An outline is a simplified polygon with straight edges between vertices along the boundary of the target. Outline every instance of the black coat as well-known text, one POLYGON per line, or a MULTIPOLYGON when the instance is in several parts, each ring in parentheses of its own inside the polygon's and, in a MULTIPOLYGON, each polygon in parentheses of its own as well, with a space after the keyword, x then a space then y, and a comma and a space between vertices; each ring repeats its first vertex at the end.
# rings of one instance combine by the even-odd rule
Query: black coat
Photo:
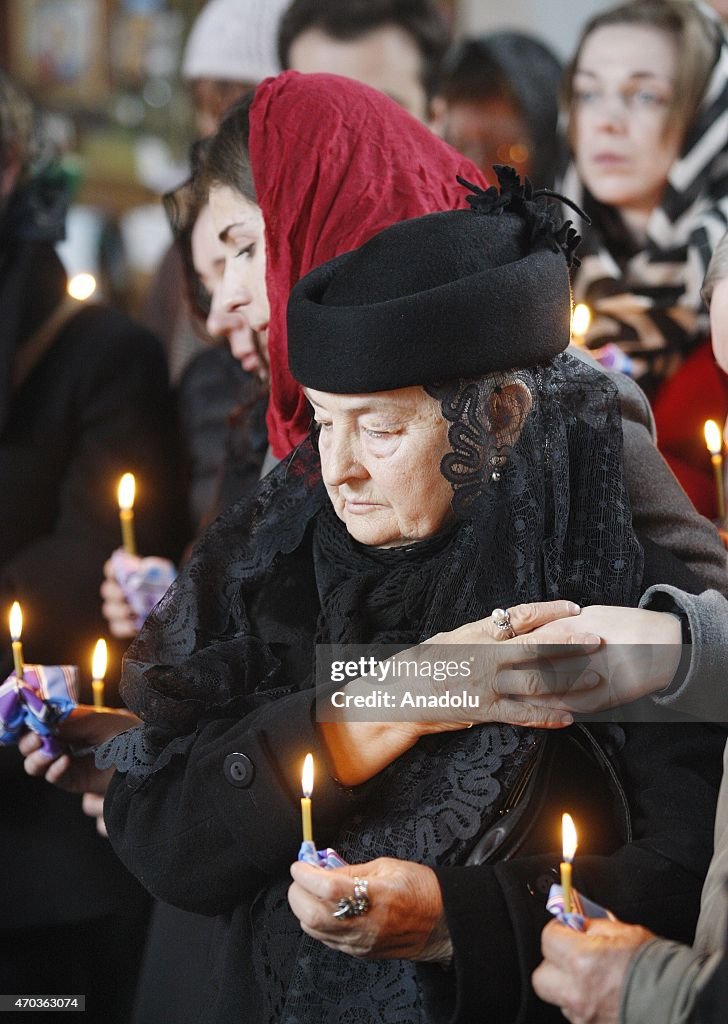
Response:
MULTIPOLYGON (((0 608, 18 598, 24 613, 23 637, 26 661, 46 664, 77 663, 86 682, 90 676, 90 660, 96 638, 107 634, 99 593, 104 561, 120 542, 115 490, 120 474, 129 469, 138 474, 138 539, 140 551, 174 551, 174 492, 169 482, 173 470, 172 423, 165 362, 157 340, 121 313, 90 305, 67 321, 20 388, 12 392, 0 441, 0 469, 4 498, 0 515, 0 608)), ((93 821, 83 816, 79 799, 25 775, 17 750, 0 750, 0 853, 7 882, 32 876, 33 885, 7 884, 0 895, 0 931, 47 926, 102 917, 137 896, 137 886, 118 863, 108 842, 97 835, 93 821)), ((114 702, 122 644, 111 645, 107 693, 109 704, 114 702)), ((9 643, 0 644, 0 679, 13 669, 9 643)))
MULTIPOLYGON (((314 721, 314 693, 306 690, 281 697, 247 713, 243 719, 201 720, 193 741, 184 743, 186 756, 175 756, 140 788, 131 787, 120 773, 112 783, 104 806, 108 829, 121 859, 155 896, 182 908, 217 917, 201 1020, 224 1024, 242 1019, 258 1024, 267 1021, 253 967, 253 934, 266 925, 255 909, 271 881, 284 880, 301 841, 297 768, 310 750, 320 765, 326 762, 314 721)), ((627 725, 614 736, 595 733, 630 801, 613 828, 597 829, 596 824, 612 820, 611 795, 599 795, 590 840, 588 829, 576 869, 576 884, 627 920, 640 920, 664 934, 687 940, 695 923, 702 880, 711 854, 713 813, 720 774, 724 735, 698 725, 627 725)), ((536 831, 529 850, 502 863, 437 869, 456 952, 451 970, 420 966, 420 983, 432 1020, 511 1022, 553 1019, 555 1010, 533 1007, 529 977, 539 960, 539 931, 546 918, 545 897, 559 860, 557 835, 536 831)), ((295 644, 312 630, 318 608, 307 540, 288 557, 277 562, 266 589, 275 593, 276 620, 264 601, 250 604, 257 614, 250 629, 264 641, 295 644)), ((342 826, 360 807, 360 794, 345 790, 320 770, 315 790, 315 832, 318 846, 335 845, 342 826)), ((577 808, 598 798, 579 786, 585 776, 570 769, 567 745, 555 757, 556 775, 549 786, 541 820, 557 823, 564 807, 577 808)))

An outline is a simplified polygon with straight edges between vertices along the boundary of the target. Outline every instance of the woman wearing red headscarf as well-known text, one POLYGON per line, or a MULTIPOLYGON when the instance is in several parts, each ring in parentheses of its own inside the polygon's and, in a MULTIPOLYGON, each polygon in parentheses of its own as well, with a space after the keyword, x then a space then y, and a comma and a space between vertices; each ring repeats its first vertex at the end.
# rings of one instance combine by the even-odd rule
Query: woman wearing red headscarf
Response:
POLYGON ((360 83, 329 75, 304 75, 289 71, 258 86, 252 102, 244 100, 230 111, 213 141, 207 164, 207 178, 216 225, 230 253, 221 297, 228 307, 239 309, 268 342, 271 371, 271 395, 268 414, 269 441, 273 452, 280 459, 307 435, 310 422, 306 401, 288 369, 285 312, 290 289, 305 273, 331 258, 358 247, 383 228, 394 222, 465 205, 464 191, 456 182, 457 175, 484 186, 483 176, 471 162, 454 151, 390 99, 360 83))

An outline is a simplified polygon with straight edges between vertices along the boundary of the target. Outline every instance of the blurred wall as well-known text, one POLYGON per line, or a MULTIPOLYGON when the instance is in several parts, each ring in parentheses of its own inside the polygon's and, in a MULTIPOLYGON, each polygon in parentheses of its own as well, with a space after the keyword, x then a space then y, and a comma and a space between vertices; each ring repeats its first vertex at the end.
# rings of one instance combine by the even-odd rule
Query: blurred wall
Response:
POLYGON ((616 5, 609 0, 508 0, 507 4, 499 0, 457 0, 457 35, 472 35, 502 29, 516 29, 543 38, 563 58, 568 58, 575 47, 582 25, 597 11, 616 5))

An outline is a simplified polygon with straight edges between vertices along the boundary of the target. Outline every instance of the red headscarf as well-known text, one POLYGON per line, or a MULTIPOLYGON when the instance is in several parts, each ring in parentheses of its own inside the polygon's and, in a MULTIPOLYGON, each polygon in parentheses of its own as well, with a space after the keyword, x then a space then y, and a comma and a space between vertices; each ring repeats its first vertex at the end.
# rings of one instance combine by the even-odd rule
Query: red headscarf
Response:
POLYGON ((269 440, 274 454, 281 459, 307 435, 311 418, 304 395, 287 368, 286 306, 291 287, 312 268, 359 246, 391 223, 433 212, 466 206, 466 191, 455 181, 458 174, 482 186, 486 184, 479 170, 386 96, 355 81, 331 75, 286 72, 259 85, 250 110, 249 150, 256 192, 265 222, 268 297, 270 304, 269 345, 271 393, 268 411, 269 440))

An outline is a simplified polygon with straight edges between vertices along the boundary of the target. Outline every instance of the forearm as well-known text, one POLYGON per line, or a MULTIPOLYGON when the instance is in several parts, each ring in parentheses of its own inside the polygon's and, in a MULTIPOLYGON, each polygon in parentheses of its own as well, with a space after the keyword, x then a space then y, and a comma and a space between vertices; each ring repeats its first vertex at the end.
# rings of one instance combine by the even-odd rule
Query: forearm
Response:
MULTIPOLYGON (((226 912, 275 877, 285 874, 301 843, 300 772, 305 753, 311 751, 321 767, 325 760, 312 715, 312 693, 306 692, 282 698, 246 716, 240 723, 222 719, 201 727, 186 756, 177 755, 135 790, 122 775, 114 779, 105 803, 105 817, 111 840, 123 862, 157 898, 195 912, 214 914, 226 912), (196 865, 204 865, 204 876, 198 886, 190 880, 201 876, 196 865)), ((314 805, 314 835, 319 846, 326 846, 356 800, 324 771, 317 771, 314 805)))

